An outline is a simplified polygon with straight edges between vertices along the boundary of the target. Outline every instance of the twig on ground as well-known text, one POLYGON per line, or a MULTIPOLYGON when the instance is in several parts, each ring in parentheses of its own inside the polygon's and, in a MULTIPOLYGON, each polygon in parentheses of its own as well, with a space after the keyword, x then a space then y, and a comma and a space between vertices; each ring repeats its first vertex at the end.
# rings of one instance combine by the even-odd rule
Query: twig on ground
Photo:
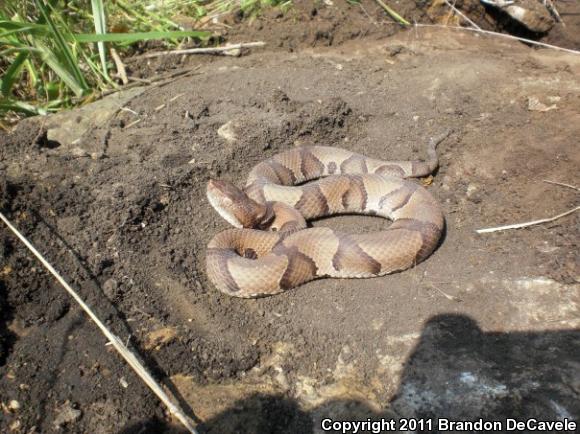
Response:
POLYGON ((2 213, 0 213, 0 218, 6 225, 33 254, 73 298, 93 321, 117 351, 125 360, 135 372, 168 408, 170 412, 177 418, 190 433, 198 434, 192 423, 180 407, 172 402, 161 386, 157 383, 146 368, 139 360, 136 355, 127 348, 119 338, 111 332, 77 293, 31 243, 18 231, 2 213))
POLYGON ((546 223, 551 222, 580 210, 580 206, 577 207, 555 216, 550 218, 543 219, 527 222, 496 227, 489 228, 483 229, 479 229, 474 232, 479 233, 477 234, 488 233, 512 229, 517 229, 531 226, 546 223))
POLYGON ((131 127, 136 125, 142 121, 142 119, 138 119, 134 121, 126 125, 125 125, 124 129, 127 129, 131 127))
POLYGON ((143 84, 151 84, 155 86, 163 86, 173 81, 173 79, 180 77, 180 78, 196 74, 199 69, 200 69, 201 65, 196 66, 198 67, 192 68, 187 68, 167 74, 161 75, 151 79, 139 79, 135 77, 131 77, 131 81, 135 81, 134 82, 122 87, 118 87, 114 89, 109 89, 102 92, 98 97, 101 98, 117 92, 122 91, 133 88, 143 86, 143 84))
POLYGON ((172 50, 148 53, 141 57, 150 58, 171 55, 202 54, 228 54, 228 52, 235 53, 232 55, 238 55, 239 50, 243 48, 263 47, 267 44, 262 41, 258 41, 258 42, 242 43, 228 45, 217 47, 194 48, 190 49, 172 50))
POLYGON ((128 107, 122 107, 121 106, 120 111, 126 111, 135 115, 138 116, 138 113, 137 112, 133 110, 128 107))
POLYGON ((512 0, 481 0, 481 2, 486 4, 500 8, 513 4, 515 2, 512 0))
POLYGON ((548 180, 544 180, 542 181, 551 184, 557 185, 570 188, 576 190, 576 191, 580 191, 580 188, 566 183, 564 183, 548 180))
POLYGON ((150 80, 141 78, 132 76, 127 76, 128 80, 130 81, 147 84, 151 84, 153 82, 150 80))
POLYGON ((457 14, 462 18, 474 28, 480 30, 482 29, 474 22, 464 14, 452 4, 447 0, 444 0, 447 5, 457 14))
POLYGON ((459 297, 448 294, 443 291, 435 285, 432 283, 427 284, 432 288, 436 290, 448 299, 457 302, 461 302, 464 301, 460 298, 459 297))
MULTIPOLYGON (((167 104, 165 103, 163 103, 155 108, 154 111, 159 111, 164 108, 165 108, 167 104)), ((173 97, 168 101, 171 102, 172 102, 176 100, 182 96, 186 94, 182 93, 173 97)))
POLYGON ((381 0, 376 0, 377 3, 394 19, 399 23, 403 25, 409 26, 412 24, 400 15, 393 9, 386 4, 381 0))
POLYGON ((115 64, 118 74, 122 81, 123 85, 127 85, 129 81, 126 73, 126 69, 125 66, 115 48, 111 48, 110 51, 111 56, 115 64))
POLYGON ((529 39, 501 33, 480 29, 476 29, 468 27, 453 26, 449 26, 434 24, 423 24, 415 23, 414 26, 417 27, 425 27, 440 28, 458 30, 468 31, 480 33, 495 36, 527 43, 533 45, 544 47, 566 52, 573 54, 580 55, 580 51, 561 47, 541 42, 536 41, 529 39))

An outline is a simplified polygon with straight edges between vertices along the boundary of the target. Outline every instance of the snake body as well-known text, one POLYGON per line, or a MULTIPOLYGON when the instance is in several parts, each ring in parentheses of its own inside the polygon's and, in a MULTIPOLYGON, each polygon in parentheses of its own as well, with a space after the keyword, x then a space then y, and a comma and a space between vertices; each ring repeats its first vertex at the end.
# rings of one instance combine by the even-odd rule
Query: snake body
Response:
POLYGON ((217 289, 229 295, 247 298, 276 294, 317 278, 325 277, 348 278, 364 278, 380 276, 409 268, 428 257, 436 247, 444 228, 444 217, 440 205, 426 189, 407 178, 426 176, 437 167, 436 142, 431 141, 428 161, 401 161, 389 162, 370 158, 340 148, 317 146, 295 148, 276 155, 258 164, 252 169, 245 187, 241 190, 224 181, 209 181, 207 197, 219 213, 237 228, 226 230, 216 235, 208 245, 206 260, 208 277, 217 289), (346 213, 377 215, 392 220, 392 224, 384 231, 359 234, 346 234, 324 227, 308 228, 306 222, 314 218, 346 213))

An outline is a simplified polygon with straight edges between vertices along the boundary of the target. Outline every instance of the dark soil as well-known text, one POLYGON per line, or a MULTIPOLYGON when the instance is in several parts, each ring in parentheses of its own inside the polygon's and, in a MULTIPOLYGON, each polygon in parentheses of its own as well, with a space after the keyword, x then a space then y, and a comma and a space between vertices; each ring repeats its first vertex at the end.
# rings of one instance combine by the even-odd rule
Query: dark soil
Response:
MULTIPOLYGON (((545 183, 544 179, 579 185, 580 89, 580 57, 569 54, 534 50, 520 44, 437 29, 419 29, 392 35, 389 29, 363 31, 366 14, 341 8, 331 14, 322 6, 303 27, 276 15, 258 20, 281 20, 278 38, 282 46, 242 57, 201 60, 195 73, 149 89, 133 99, 108 122, 91 129, 72 146, 46 140, 43 119, 23 120, 13 133, 0 136, 0 209, 47 257, 117 335, 130 344, 208 433, 319 433, 322 418, 410 417, 579 419, 580 410, 579 214, 526 229, 477 236, 475 229, 553 216, 579 205, 575 190, 545 183), (454 133, 440 145, 441 166, 428 189, 442 202, 447 218, 447 234, 440 247, 428 260, 408 272, 371 280, 320 280, 271 298, 243 301, 219 294, 206 280, 203 250, 213 235, 227 226, 205 200, 205 187, 210 176, 242 183, 253 165, 273 154, 296 145, 318 144, 340 146, 385 160, 422 158, 428 138, 451 128, 454 133), (216 131, 229 121, 237 139, 227 142, 216 131), (533 97, 552 110, 529 110, 533 97), (311 36, 322 23, 328 26, 328 36, 311 36)), ((119 357, 76 304, 7 229, 0 230, 0 432, 145 433, 180 431, 159 403, 119 357)), ((314 222, 346 230, 383 227, 383 220, 347 216, 314 222)))

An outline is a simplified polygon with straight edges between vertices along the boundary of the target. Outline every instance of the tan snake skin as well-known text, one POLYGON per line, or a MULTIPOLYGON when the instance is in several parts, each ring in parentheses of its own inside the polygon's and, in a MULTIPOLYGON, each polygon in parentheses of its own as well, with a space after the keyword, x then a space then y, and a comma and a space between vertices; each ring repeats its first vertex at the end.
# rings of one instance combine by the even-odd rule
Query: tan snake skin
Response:
POLYGON ((238 227, 218 233, 208 245, 206 260, 208 277, 218 290, 232 296, 248 298, 276 294, 314 279, 324 277, 351 278, 365 278, 379 276, 407 269, 428 257, 436 247, 444 228, 444 217, 440 206, 426 189, 404 178, 427 176, 437 167, 436 141, 431 140, 428 161, 385 162, 337 148, 320 146, 296 148, 276 155, 256 165, 251 172, 244 190, 224 181, 209 181, 207 194, 211 204, 231 224, 238 227), (306 221, 314 218, 343 213, 356 213, 382 216, 394 221, 385 231, 354 235, 338 232, 326 227, 306 228, 306 221), (296 186, 312 179, 316 181, 296 186))

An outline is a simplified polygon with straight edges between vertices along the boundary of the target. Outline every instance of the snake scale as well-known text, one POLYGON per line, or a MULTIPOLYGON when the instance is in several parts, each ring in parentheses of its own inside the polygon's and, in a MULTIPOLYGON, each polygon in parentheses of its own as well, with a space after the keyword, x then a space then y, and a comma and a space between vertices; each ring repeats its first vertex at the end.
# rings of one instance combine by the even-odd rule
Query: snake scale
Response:
POLYGON ((210 180, 207 187, 207 199, 220 215, 234 227, 217 234, 208 245, 206 256, 207 273, 210 280, 219 291, 232 296, 250 298, 276 294, 320 277, 351 278, 368 278, 405 270, 427 258, 436 248, 444 228, 444 216, 440 205, 425 188, 408 179, 427 176, 438 167, 436 146, 447 134, 430 141, 427 161, 384 161, 370 158, 340 148, 319 146, 299 147, 278 154, 256 165, 251 171, 245 187, 241 189, 226 181, 210 180), (392 224, 383 231, 359 234, 342 233, 326 227, 307 227, 307 220, 344 213, 375 215, 392 220, 392 224))

